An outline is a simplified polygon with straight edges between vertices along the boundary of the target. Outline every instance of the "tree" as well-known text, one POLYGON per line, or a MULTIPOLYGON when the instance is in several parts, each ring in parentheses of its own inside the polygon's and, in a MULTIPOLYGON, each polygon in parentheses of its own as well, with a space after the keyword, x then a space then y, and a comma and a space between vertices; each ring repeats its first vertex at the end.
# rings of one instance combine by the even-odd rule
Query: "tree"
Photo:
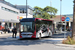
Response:
POLYGON ((44 8, 44 12, 45 11, 50 14, 50 15, 55 16, 58 10, 52 7, 48 6, 44 8))
POLYGON ((73 18, 73 23, 72 32, 72 36, 75 41, 75 0, 74 1, 74 7, 73 18))
POLYGON ((34 9, 34 17, 37 18, 42 18, 42 13, 43 9, 39 7, 35 6, 34 9))
POLYGON ((41 8, 36 6, 34 8, 34 16, 35 18, 39 18, 50 19, 51 17, 55 17, 56 14, 58 10, 52 7, 48 6, 44 7, 46 8, 41 8))

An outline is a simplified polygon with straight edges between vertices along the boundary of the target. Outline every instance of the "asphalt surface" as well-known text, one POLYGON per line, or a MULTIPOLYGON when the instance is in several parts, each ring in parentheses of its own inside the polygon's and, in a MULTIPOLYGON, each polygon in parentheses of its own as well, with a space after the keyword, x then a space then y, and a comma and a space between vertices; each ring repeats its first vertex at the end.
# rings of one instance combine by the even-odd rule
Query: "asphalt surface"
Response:
MULTIPOLYGON (((71 47, 67 47, 55 45, 57 44, 61 44, 62 43, 62 39, 64 39, 64 32, 60 33, 62 34, 58 33, 55 34, 51 37, 45 37, 41 39, 29 39, 15 40, 8 40, 6 39, 12 35, 0 36, 0 50, 64 50, 62 49, 67 50, 75 50, 75 48, 71 47)), ((68 35, 71 35, 71 32, 67 32, 66 34, 66 38, 68 35)))
POLYGON ((66 38, 69 34, 70 38, 72 36, 72 32, 58 32, 51 37, 52 38, 64 38, 65 37, 66 38))

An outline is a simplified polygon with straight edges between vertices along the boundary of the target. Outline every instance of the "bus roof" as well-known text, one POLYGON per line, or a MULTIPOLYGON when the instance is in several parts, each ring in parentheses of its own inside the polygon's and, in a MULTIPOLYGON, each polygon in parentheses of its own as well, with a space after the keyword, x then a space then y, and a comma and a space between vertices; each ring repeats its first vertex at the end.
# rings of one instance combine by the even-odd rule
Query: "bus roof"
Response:
POLYGON ((51 21, 53 22, 53 20, 44 19, 40 18, 24 18, 19 21, 21 22, 30 22, 31 21, 32 22, 38 20, 40 20, 51 21))

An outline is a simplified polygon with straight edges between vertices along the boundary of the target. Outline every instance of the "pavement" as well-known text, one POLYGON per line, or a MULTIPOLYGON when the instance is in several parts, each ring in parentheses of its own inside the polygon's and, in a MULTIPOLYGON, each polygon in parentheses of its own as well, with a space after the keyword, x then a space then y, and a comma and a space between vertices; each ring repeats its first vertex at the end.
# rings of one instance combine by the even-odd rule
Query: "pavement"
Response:
MULTIPOLYGON (((54 44, 57 46, 67 47, 71 47, 75 48, 75 45, 65 44, 54 44)), ((68 32, 70 31, 64 32, 66 31, 62 31, 62 33, 72 33, 72 31, 68 32)), ((57 39, 62 40, 67 39, 65 38, 61 38, 63 39, 59 38, 57 39)), ((59 31, 57 31, 57 34, 61 34, 61 32, 59 31)), ((71 36, 71 35, 70 34, 70 36, 71 36)), ((61 40, 61 42, 62 42, 62 41, 61 40)))
POLYGON ((1 34, 0 32, 0 36, 5 36, 12 35, 12 33, 3 33, 1 34))
MULTIPOLYGON (((6 39, 9 40, 18 40, 19 38, 19 33, 17 33, 17 37, 16 38, 12 38, 12 33, 1 34, 0 32, 0 36, 10 36, 6 39)), ((49 39, 45 38, 47 39, 41 39, 41 41, 50 40, 55 40, 53 41, 57 40, 58 42, 58 40, 62 42, 62 40, 67 39, 65 38, 47 38, 49 39)), ((71 47, 75 48, 75 45, 71 45, 65 44, 54 44, 57 46, 69 47, 71 47)))
POLYGON ((1 34, 0 32, 0 37, 6 36, 10 36, 5 40, 18 40, 19 38, 19 34, 18 32, 16 38, 12 38, 13 33, 3 33, 1 34))
POLYGON ((68 47, 70 47, 75 48, 75 45, 63 44, 54 44, 57 46, 68 47))

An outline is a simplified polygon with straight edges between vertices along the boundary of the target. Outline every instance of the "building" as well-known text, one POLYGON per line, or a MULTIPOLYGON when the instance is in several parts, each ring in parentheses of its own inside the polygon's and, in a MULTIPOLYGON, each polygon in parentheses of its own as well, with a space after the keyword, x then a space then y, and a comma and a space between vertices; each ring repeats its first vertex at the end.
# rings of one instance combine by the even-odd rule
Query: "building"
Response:
MULTIPOLYGON (((33 18, 33 8, 29 6, 27 6, 27 13, 26 10, 26 6, 24 5, 14 5, 16 8, 20 10, 20 13, 18 15, 19 20, 23 18, 26 18, 26 12, 27 14, 27 18, 33 18)), ((19 27, 17 23, 17 29, 19 27)))
POLYGON ((24 5, 15 5, 16 8, 20 10, 20 12, 19 17, 24 18, 26 18, 26 12, 27 14, 27 18, 33 18, 33 8, 29 6, 27 6, 27 13, 26 10, 26 6, 24 5))
MULTIPOLYGON (((0 30, 5 29, 3 28, 8 29, 8 28, 11 29, 14 27, 18 27, 16 28, 19 29, 19 22, 20 18, 23 19, 21 18, 26 18, 26 6, 24 5, 14 5, 10 3, 5 1, 6 0, 0 0, 0 30)), ((32 8, 29 6, 27 6, 27 11, 28 9, 27 13, 28 11, 27 15, 28 13, 27 18, 33 18, 33 8, 32 8)))
POLYGON ((72 29, 73 16, 74 15, 70 14, 68 15, 61 15, 62 18, 63 16, 66 20, 66 17, 69 17, 70 19, 70 21, 66 21, 66 24, 65 23, 65 21, 60 21, 60 15, 56 15, 56 17, 55 18, 51 18, 51 20, 54 20, 54 25, 57 30, 60 30, 61 27, 64 32, 65 28, 65 25, 66 25, 66 29, 72 29))
POLYGON ((70 18, 73 18, 73 14, 65 14, 67 15, 62 15, 70 18))
POLYGON ((0 31, 2 28, 3 27, 6 29, 10 28, 11 29, 15 26, 16 26, 17 23, 19 23, 19 19, 18 21, 17 17, 19 13, 21 11, 17 9, 14 7, 15 6, 9 3, 4 0, 0 0, 0 31))

